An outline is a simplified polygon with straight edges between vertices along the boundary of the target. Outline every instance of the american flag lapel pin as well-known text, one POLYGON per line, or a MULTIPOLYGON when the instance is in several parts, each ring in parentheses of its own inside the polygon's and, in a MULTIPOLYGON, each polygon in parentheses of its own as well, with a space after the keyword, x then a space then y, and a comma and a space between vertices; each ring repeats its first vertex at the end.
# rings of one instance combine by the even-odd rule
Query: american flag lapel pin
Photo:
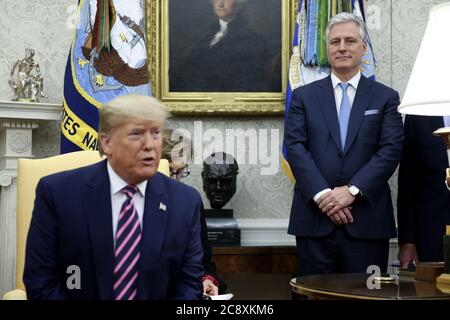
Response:
POLYGON ((166 205, 164 203, 160 202, 159 206, 159 210, 161 210, 165 212, 166 210, 166 205))

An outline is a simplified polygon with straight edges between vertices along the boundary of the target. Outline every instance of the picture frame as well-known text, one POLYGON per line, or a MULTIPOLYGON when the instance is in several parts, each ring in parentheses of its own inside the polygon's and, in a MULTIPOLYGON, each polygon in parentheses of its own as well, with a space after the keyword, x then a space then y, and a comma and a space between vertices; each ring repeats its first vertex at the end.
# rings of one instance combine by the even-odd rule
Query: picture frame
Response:
MULTIPOLYGON (((199 59, 189 59, 192 52, 201 47, 201 37, 206 38, 210 26, 218 21, 212 6, 212 0, 146 0, 146 34, 149 71, 153 95, 158 98, 167 106, 172 114, 189 116, 202 115, 283 115, 285 108, 285 99, 288 71, 288 66, 296 14, 294 14, 296 5, 294 0, 248 0, 246 6, 249 30, 246 35, 256 34, 248 39, 249 49, 229 51, 230 52, 247 52, 260 45, 252 39, 263 38, 265 59, 253 64, 262 68, 249 69, 244 72, 227 73, 228 69, 233 69, 231 60, 226 64, 227 68, 217 76, 201 83, 207 76, 190 76, 202 68, 201 64, 197 69, 196 61, 204 61, 203 56, 199 59), (219 85, 208 87, 223 74, 225 79, 218 81, 219 85), (252 79, 245 79, 248 74, 259 74, 252 79), (186 68, 191 72, 185 72, 186 68), (184 73, 184 77, 178 76, 184 73)), ((256 60, 252 58, 243 65, 237 66, 235 70, 242 70, 256 60)), ((231 31, 225 36, 231 39, 231 31)), ((242 60, 249 59, 245 56, 242 60)), ((240 31, 245 30, 241 26, 240 31)))

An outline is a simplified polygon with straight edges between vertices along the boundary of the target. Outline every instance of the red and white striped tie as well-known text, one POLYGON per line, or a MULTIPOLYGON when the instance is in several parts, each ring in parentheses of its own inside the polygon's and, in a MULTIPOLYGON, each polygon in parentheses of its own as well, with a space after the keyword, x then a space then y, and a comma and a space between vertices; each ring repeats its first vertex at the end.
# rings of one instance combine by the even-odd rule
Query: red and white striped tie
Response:
POLYGON ((138 215, 133 202, 133 196, 137 191, 138 187, 128 185, 121 190, 127 197, 122 206, 119 216, 116 237, 113 295, 115 300, 132 300, 136 298, 137 292, 137 280, 139 272, 138 270, 140 254, 141 229, 138 215))

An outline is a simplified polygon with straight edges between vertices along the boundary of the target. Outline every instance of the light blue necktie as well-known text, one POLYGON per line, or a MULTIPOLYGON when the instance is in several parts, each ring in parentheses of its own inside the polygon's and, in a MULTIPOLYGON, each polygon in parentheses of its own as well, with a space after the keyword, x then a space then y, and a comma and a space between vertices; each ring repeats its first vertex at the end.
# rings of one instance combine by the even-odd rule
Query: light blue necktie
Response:
POLYGON ((347 88, 351 85, 347 83, 339 83, 340 88, 341 86, 342 92, 342 98, 340 106, 339 117, 340 134, 342 151, 343 150, 344 151, 347 132, 349 120, 351 109, 351 105, 350 100, 347 94, 347 88))

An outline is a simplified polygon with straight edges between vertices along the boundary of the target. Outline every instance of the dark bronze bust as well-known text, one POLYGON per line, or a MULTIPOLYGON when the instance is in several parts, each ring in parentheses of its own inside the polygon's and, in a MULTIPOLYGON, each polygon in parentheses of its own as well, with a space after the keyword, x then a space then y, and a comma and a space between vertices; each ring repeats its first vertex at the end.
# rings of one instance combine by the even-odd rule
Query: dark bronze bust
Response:
POLYGON ((236 183, 239 167, 234 157, 229 154, 222 152, 214 152, 203 162, 203 169, 202 173, 203 183, 203 189, 213 209, 221 209, 232 198, 236 191, 236 183))

